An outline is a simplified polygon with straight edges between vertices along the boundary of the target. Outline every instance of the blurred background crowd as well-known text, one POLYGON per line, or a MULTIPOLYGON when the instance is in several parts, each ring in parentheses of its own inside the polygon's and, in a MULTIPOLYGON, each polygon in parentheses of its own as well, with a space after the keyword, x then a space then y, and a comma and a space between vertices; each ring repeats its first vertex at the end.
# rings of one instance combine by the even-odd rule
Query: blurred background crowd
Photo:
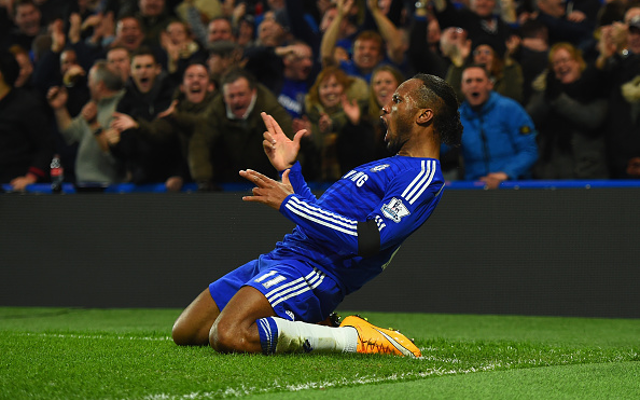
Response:
POLYGON ((417 73, 435 74, 448 81, 458 93, 464 132, 461 148, 442 148, 441 161, 446 179, 482 181, 491 189, 506 180, 541 179, 640 179, 640 0, 291 0, 0 0, 0 182, 20 193, 31 184, 51 182, 53 155, 64 166, 64 180, 82 188, 120 183, 163 183, 168 191, 180 191, 186 183, 196 183, 199 190, 217 190, 222 183, 239 181, 238 170, 249 168, 277 176, 263 152, 261 111, 273 115, 288 136, 306 128, 299 157, 307 181, 334 182, 355 166, 387 156, 379 109, 392 102, 396 86, 417 73))

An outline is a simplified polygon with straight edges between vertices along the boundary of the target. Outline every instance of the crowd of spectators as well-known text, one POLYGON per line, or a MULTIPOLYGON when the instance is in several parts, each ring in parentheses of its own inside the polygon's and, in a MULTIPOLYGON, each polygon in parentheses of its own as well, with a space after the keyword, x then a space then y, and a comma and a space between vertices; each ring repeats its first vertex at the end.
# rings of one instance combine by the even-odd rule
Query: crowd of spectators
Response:
POLYGON ((437 75, 449 82, 458 93, 464 132, 461 148, 442 148, 441 162, 448 180, 480 180, 492 189, 505 180, 538 179, 640 179, 640 0, 253 0, 0 0, 0 184, 9 184, 14 191, 25 191, 29 184, 49 181, 49 164, 54 154, 61 156, 66 180, 81 187, 119 183, 164 183, 168 191, 179 191, 187 181, 197 183, 199 190, 214 190, 222 183, 241 181, 237 170, 249 168, 275 174, 262 150, 262 111, 273 115, 288 136, 306 128, 299 156, 308 181, 334 182, 356 165, 389 155, 384 144, 386 128, 379 120, 380 107, 389 102, 399 83, 419 72, 437 75))

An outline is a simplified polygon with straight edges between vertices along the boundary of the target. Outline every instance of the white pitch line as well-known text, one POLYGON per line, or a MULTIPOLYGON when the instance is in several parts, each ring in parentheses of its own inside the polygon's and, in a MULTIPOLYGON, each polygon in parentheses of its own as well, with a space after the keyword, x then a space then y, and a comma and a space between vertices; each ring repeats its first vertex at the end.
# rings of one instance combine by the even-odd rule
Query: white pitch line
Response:
POLYGON ((168 341, 173 340, 168 336, 163 337, 127 336, 117 336, 95 335, 87 335, 65 334, 41 333, 30 333, 15 333, 15 335, 29 336, 38 337, 49 337, 65 339, 70 338, 70 339, 97 340, 111 339, 112 340, 126 340, 157 341, 168 341))
MULTIPOLYGON (((465 370, 455 370, 433 369, 429 371, 414 373, 408 373, 383 377, 362 377, 355 379, 341 379, 334 381, 308 382, 303 384, 293 385, 282 385, 275 381, 271 387, 263 388, 250 387, 230 388, 213 392, 194 392, 181 395, 159 394, 144 396, 138 400, 204 400, 218 398, 224 398, 246 396, 272 392, 277 389, 285 389, 290 392, 294 392, 311 389, 327 388, 331 387, 361 385, 399 381, 409 378, 424 378, 432 376, 439 376, 461 374, 465 374, 477 372, 494 370, 497 366, 495 365, 487 365, 479 368, 472 368, 465 370)), ((132 399, 122 399, 125 400, 134 400, 132 399)))
MULTIPOLYGON (((282 385, 277 382, 266 388, 247 387, 229 388, 213 392, 196 392, 180 395, 162 393, 145 396, 138 400, 202 400, 245 396, 271 392, 277 389, 285 389, 290 392, 295 392, 303 390, 344 386, 361 385, 399 381, 409 378, 424 378, 432 376, 440 376, 490 371, 500 368, 500 364, 490 364, 462 370, 448 369, 432 369, 424 372, 399 374, 386 377, 366 376, 350 380, 345 378, 334 381, 309 382, 295 385, 282 385)), ((112 336, 39 333, 16 333, 16 335, 43 337, 100 340, 108 339, 125 340, 161 341, 173 340, 168 336, 160 337, 112 336)), ((437 361, 437 357, 429 356, 423 356, 418 359, 433 361, 437 361)), ((423 351, 434 349, 424 348, 423 351)), ((454 360, 446 360, 450 363, 454 360)), ((121 399, 125 400, 135 400, 133 399, 121 399)))

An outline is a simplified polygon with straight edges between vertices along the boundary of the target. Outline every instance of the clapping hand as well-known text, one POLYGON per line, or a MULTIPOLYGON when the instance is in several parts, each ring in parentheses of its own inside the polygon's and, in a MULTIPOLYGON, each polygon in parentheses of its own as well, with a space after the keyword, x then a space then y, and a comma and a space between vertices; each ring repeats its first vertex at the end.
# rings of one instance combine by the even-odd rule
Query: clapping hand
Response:
POLYGON ((129 129, 135 129, 139 126, 136 120, 130 116, 124 113, 114 112, 113 115, 113 119, 111 123, 111 127, 119 132, 122 132, 129 129))
POLYGON ((81 115, 89 125, 97 121, 97 104, 93 101, 88 101, 83 107, 81 111, 81 115))
POLYGON ((359 125, 361 116, 361 111, 356 99, 350 101, 345 94, 341 98, 341 103, 346 116, 353 125, 359 125))
POLYGON ((173 100, 169 107, 168 108, 157 115, 157 118, 164 118, 168 116, 173 114, 176 110, 178 104, 178 100, 173 100))
POLYGON ((68 98, 68 93, 64 87, 51 87, 47 94, 47 98, 48 102, 52 109, 57 110, 65 106, 67 102, 68 98))
POLYGON ((319 118, 318 124, 320 132, 324 134, 330 133, 333 127, 333 122, 330 116, 326 113, 321 113, 320 120, 319 118))

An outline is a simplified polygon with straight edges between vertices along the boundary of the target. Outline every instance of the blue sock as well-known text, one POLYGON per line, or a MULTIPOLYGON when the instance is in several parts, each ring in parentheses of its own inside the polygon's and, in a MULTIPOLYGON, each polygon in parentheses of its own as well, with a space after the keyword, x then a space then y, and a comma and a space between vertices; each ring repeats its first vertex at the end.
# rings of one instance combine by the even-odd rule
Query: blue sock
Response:
POLYGON ((272 317, 265 318, 261 318, 256 321, 259 333, 262 350, 265 355, 274 354, 276 349, 278 338, 278 328, 276 323, 272 317))

